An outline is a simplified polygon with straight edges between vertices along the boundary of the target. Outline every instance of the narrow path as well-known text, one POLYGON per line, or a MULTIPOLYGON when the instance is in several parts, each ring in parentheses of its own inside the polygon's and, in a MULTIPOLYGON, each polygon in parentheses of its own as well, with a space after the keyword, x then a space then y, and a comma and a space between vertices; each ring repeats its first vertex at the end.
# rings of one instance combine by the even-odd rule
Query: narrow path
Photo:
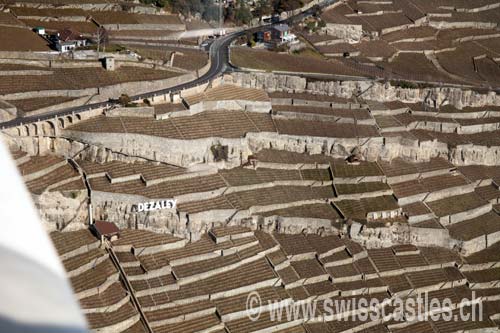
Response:
POLYGON ((113 249, 111 244, 108 240, 104 240, 104 245, 106 249, 110 256, 112 262, 117 269, 119 273, 123 283, 129 294, 132 302, 139 314, 142 322, 149 333, 154 333, 146 317, 130 283, 125 272, 118 259, 113 249))

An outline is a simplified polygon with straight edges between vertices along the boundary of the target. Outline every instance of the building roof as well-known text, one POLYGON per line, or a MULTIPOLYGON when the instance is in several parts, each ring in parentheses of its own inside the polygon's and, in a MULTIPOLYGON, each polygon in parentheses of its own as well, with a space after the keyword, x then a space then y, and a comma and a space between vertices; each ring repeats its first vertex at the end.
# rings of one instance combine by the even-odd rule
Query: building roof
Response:
POLYGON ((115 224, 111 222, 101 221, 96 221, 93 225, 94 229, 101 235, 108 236, 106 235, 111 235, 119 233, 119 229, 115 224))
POLYGON ((275 29, 281 32, 284 32, 289 30, 289 26, 286 24, 279 24, 281 25, 277 25, 273 27, 275 29))
POLYGON ((65 42, 80 40, 85 40, 85 39, 82 35, 82 34, 77 31, 70 28, 66 28, 61 31, 59 31, 59 37, 60 41, 65 42))

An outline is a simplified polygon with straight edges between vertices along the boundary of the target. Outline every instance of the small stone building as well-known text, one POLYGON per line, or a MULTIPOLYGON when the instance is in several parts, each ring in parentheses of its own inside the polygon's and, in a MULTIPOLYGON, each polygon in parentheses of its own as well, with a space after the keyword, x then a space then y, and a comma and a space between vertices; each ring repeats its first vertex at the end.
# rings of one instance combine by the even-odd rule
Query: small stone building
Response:
POLYGON ((108 57, 104 58, 104 66, 107 71, 114 71, 115 69, 115 59, 112 57, 108 57))
POLYGON ((101 238, 101 242, 103 242, 105 238, 106 239, 110 241, 114 241, 118 239, 119 237, 120 231, 118 227, 113 223, 112 222, 100 221, 95 221, 95 222, 91 227, 95 233, 97 237, 101 238))

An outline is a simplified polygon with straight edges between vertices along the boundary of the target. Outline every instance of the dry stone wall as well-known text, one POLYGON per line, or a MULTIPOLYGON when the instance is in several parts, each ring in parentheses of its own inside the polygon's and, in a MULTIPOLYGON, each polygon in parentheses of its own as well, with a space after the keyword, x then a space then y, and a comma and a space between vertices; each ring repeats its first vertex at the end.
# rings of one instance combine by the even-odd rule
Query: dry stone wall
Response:
POLYGON ((148 230, 161 233, 170 233, 176 236, 191 240, 196 240, 213 226, 205 221, 188 221, 185 216, 182 217, 177 214, 175 210, 165 210, 142 212, 137 212, 136 204, 149 201, 151 200, 140 196, 92 191, 92 201, 94 216, 95 219, 101 219, 115 223, 121 228, 135 228, 148 230))
POLYGON ((211 147, 217 145, 228 146, 228 158, 225 165, 232 166, 240 166, 242 159, 246 159, 251 153, 244 138, 226 139, 228 138, 209 138, 193 140, 183 140, 150 136, 137 134, 95 133, 69 131, 65 131, 65 136, 70 137, 75 140, 99 146, 99 144, 114 151, 128 155, 167 163, 178 166, 187 167, 195 164, 215 162, 211 147))
POLYGON ((331 35, 340 39, 348 41, 359 42, 363 34, 362 27, 361 25, 347 24, 341 24, 327 23, 325 28, 323 29, 327 35, 331 35))
MULTIPOLYGON (((313 94, 326 94, 339 97, 348 98, 363 92, 362 99, 383 102, 388 102, 397 100, 408 103, 417 103, 427 99, 439 105, 451 104, 460 109, 464 107, 482 107, 486 105, 500 106, 500 96, 494 92, 482 93, 450 87, 422 88, 415 89, 396 87, 386 83, 363 81, 309 81, 305 78, 297 76, 276 75, 269 73, 233 73, 224 78, 228 81, 246 87, 263 89, 267 91, 306 92, 313 94)), ((477 146, 472 144, 450 147, 445 143, 436 141, 426 141, 422 142, 402 137, 388 137, 386 138, 372 138, 361 145, 361 152, 367 160, 373 160, 378 158, 389 160, 398 157, 402 157, 411 161, 426 161, 433 157, 446 157, 451 162, 457 165, 471 165, 475 164, 494 165, 500 165, 500 147, 477 146)), ((324 139, 326 138, 291 137, 266 133, 255 136, 249 133, 251 150, 255 150, 272 147, 297 152, 325 153, 334 156, 341 155, 345 157, 355 145, 362 144, 356 140, 324 139)))
POLYGON ((451 87, 417 88, 405 88, 393 86, 389 83, 385 83, 368 81, 309 81, 305 78, 297 76, 285 75, 277 75, 270 73, 253 73, 233 73, 225 77, 226 80, 245 87, 257 88, 264 89, 268 91, 307 92, 314 94, 324 94, 346 98, 349 98, 362 92, 361 97, 366 100, 373 100, 381 102, 387 102, 397 100, 408 103, 414 103, 421 102, 426 99, 436 100, 437 105, 450 104, 460 109, 467 106, 474 107, 479 107, 487 105, 500 105, 500 97, 496 92, 482 93, 471 90, 451 87))
POLYGON ((82 229, 88 226, 88 208, 87 195, 86 191, 74 191, 70 193, 63 194, 60 192, 51 192, 49 191, 33 197, 35 205, 39 213, 43 225, 48 231, 63 230, 69 231, 82 229))
POLYGON ((392 246, 399 244, 406 244, 410 243, 417 246, 430 247, 438 247, 453 248, 457 243, 450 238, 448 229, 420 228, 416 228, 406 224, 394 224, 388 227, 375 228, 363 226, 356 222, 353 222, 348 231, 350 237, 368 248, 376 248, 392 246))

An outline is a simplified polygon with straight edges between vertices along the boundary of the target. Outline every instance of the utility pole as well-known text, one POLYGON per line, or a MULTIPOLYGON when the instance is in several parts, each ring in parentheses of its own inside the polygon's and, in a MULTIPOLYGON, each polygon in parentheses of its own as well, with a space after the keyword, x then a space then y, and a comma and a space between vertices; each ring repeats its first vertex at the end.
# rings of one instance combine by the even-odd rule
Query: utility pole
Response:
POLYGON ((221 36, 223 31, 223 1, 225 0, 219 0, 219 32, 219 36, 221 36))

